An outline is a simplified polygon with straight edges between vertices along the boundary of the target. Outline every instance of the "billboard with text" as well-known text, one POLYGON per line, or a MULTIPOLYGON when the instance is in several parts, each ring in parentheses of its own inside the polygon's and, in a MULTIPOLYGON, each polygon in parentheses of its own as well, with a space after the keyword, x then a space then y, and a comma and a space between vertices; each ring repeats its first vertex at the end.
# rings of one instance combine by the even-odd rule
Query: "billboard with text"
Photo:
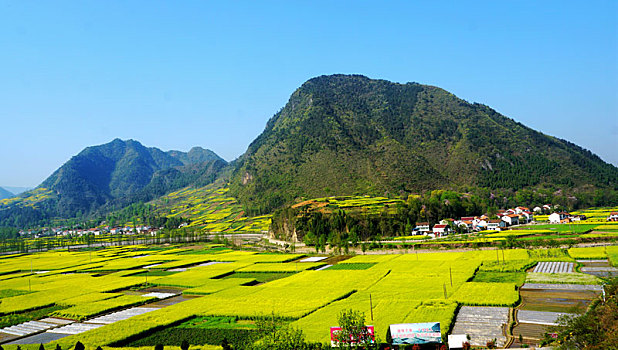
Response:
POLYGON ((390 331, 393 342, 392 345, 413 344, 420 344, 441 343, 440 322, 430 322, 428 323, 394 324, 390 326, 390 331))

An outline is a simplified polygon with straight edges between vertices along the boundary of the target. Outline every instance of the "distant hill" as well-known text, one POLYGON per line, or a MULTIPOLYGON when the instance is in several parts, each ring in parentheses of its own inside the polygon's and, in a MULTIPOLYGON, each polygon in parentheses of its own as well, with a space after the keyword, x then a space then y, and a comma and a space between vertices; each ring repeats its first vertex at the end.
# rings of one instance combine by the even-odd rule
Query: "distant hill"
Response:
POLYGON ((414 83, 401 84, 354 75, 330 75, 311 79, 294 92, 285 107, 269 120, 265 129, 250 145, 244 155, 237 161, 230 188, 250 214, 266 213, 296 199, 341 195, 367 194, 374 195, 398 195, 436 189, 472 189, 503 190, 511 195, 523 189, 548 188, 562 191, 566 195, 578 195, 581 200, 589 200, 594 196, 600 196, 599 202, 618 201, 618 169, 590 152, 567 141, 543 134, 500 114, 485 105, 467 102, 440 88, 414 83))
POLYGON ((34 188, 30 187, 21 187, 5 186, 1 186, 6 190, 7 190, 15 195, 18 195, 29 190, 31 190, 34 188))
POLYGON ((2 187, 0 187, 0 199, 2 199, 9 198, 14 196, 14 194, 6 189, 5 189, 2 187))
POLYGON ((189 152, 172 151, 164 152, 156 148, 148 148, 133 140, 124 141, 117 139, 104 145, 88 147, 68 161, 48 178, 35 190, 26 192, 10 202, 0 202, 0 227, 3 223, 17 226, 52 217, 68 218, 117 209, 137 201, 147 201, 179 188, 195 183, 202 186, 212 182, 227 163, 213 152, 199 148, 194 148, 189 152))

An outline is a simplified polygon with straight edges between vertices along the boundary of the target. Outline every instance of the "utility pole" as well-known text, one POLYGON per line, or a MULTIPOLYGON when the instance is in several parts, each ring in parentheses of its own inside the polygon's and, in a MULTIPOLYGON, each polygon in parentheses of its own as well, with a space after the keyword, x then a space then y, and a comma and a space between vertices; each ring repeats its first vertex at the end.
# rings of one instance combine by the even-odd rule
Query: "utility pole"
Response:
POLYGON ((450 282, 451 287, 453 287, 452 273, 452 269, 449 265, 450 282))
POLYGON ((373 324, 373 314, 372 299, 371 294, 369 295, 370 299, 370 308, 371 320, 373 324))
POLYGON ((447 299, 447 292, 446 287, 444 282, 443 284, 444 298, 447 299))

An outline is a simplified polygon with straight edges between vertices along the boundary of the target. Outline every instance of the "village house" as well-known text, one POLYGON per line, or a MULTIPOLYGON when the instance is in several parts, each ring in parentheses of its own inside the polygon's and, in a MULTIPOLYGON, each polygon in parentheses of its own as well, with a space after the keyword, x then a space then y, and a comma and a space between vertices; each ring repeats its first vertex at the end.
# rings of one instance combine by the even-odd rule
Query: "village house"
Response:
POLYGON ((548 217, 550 223, 560 223, 564 221, 566 219, 570 217, 570 214, 567 212, 556 212, 558 213, 553 213, 549 215, 549 219, 548 217))
POLYGON ((607 219, 607 221, 618 221, 618 212, 611 212, 607 219))
POLYGON ((533 221, 533 216, 531 212, 527 211, 522 211, 524 212, 519 213, 519 222, 522 224, 529 223, 533 221))
POLYGON ((529 208, 525 207, 524 207, 519 206, 515 208, 515 213, 520 214, 524 212, 529 212, 530 210, 529 208))
POLYGON ((470 220, 462 221, 464 220, 460 220, 456 222, 456 225, 459 227, 461 227, 467 230, 472 230, 473 226, 473 222, 470 220))
POLYGON ((437 237, 444 236, 449 234, 450 230, 449 226, 445 224, 438 224, 433 226, 433 234, 437 237))
POLYGON ((479 218, 480 219, 475 219, 475 221, 473 221, 473 228, 476 230, 483 230, 487 228, 488 220, 479 218))
POLYGON ((511 214, 503 215, 501 219, 506 222, 509 226, 518 225, 519 225, 519 215, 514 213, 511 214))
POLYGON ((501 231, 501 229, 506 228, 507 224, 506 221, 498 219, 496 220, 488 220, 487 225, 487 230, 494 231, 501 231))
POLYGON ((428 222, 422 222, 417 224, 414 230, 415 231, 416 231, 420 234, 426 235, 427 234, 432 231, 431 230, 428 222))

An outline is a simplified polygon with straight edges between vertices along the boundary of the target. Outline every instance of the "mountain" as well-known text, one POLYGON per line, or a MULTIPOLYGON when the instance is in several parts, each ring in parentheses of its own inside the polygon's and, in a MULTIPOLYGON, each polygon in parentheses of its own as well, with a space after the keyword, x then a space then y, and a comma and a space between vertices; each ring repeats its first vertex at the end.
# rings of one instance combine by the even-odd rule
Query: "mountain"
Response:
POLYGON ((567 141, 543 134, 502 115, 485 105, 467 102, 440 88, 416 83, 399 84, 383 80, 375 80, 359 75, 332 75, 312 78, 295 91, 284 108, 269 120, 264 131, 250 145, 245 154, 238 159, 230 186, 232 195, 237 196, 249 214, 264 213, 296 199, 321 197, 331 195, 371 194, 375 195, 415 193, 437 189, 504 189, 514 192, 524 189, 547 187, 575 194, 610 193, 614 201, 618 187, 618 169, 586 150, 567 141))
POLYGON ((0 227, 3 222, 13 225, 21 225, 53 217, 67 218, 95 213, 103 213, 139 201, 147 201, 179 188, 192 184, 205 185, 213 181, 217 175, 228 163, 211 151, 196 147, 187 152, 173 151, 165 152, 153 147, 147 148, 137 141, 116 139, 111 142, 103 145, 88 147, 72 158, 45 180, 37 189, 26 192, 10 202, 0 202, 0 227), (15 216, 24 217, 24 220, 16 220, 15 216))
POLYGON ((14 194, 6 189, 5 189, 2 187, 0 187, 0 199, 2 199, 9 198, 14 196, 14 194))
POLYGON ((204 149, 200 147, 192 147, 188 153, 177 151, 168 151, 167 153, 171 156, 181 161, 184 165, 192 164, 196 164, 208 162, 216 160, 225 161, 214 152, 210 150, 204 149))

